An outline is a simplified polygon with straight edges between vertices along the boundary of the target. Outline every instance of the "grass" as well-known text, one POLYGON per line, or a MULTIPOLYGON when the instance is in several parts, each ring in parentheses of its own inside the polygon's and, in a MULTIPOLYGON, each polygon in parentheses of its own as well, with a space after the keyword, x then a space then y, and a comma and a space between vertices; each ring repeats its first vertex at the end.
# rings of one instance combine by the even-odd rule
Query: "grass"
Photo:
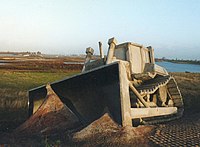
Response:
POLYGON ((184 105, 185 113, 189 114, 193 113, 200 112, 199 106, 200 104, 200 73, 171 73, 175 78, 177 82, 183 97, 184 103, 184 105))
POLYGON ((0 74, 1 78, 0 88, 10 88, 16 90, 27 90, 43 84, 50 82, 70 76, 76 73, 78 72, 42 72, 37 72, 21 71, 23 72, 12 71, 0 70, 0 74))
POLYGON ((41 72, 29 71, 22 71, 4 70, 0 70, 0 75, 1 79, 0 86, 0 131, 12 130, 14 128, 22 122, 27 118, 28 106, 27 108, 28 100, 28 90, 33 88, 39 86, 58 80, 71 76, 77 73, 78 73, 78 71, 68 72, 64 71, 54 72, 50 72, 45 71, 41 72))

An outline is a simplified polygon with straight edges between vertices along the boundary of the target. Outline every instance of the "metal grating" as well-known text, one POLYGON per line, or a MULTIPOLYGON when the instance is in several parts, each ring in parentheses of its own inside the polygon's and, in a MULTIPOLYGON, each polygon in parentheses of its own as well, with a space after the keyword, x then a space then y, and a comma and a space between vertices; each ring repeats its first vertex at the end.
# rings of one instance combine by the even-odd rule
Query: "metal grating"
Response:
POLYGON ((200 114, 194 117, 184 118, 183 118, 179 120, 171 122, 167 124, 163 124, 158 126, 154 135, 150 136, 149 138, 155 145, 163 147, 168 147, 166 146, 175 147, 179 146, 192 147, 199 147, 200 145, 200 114))

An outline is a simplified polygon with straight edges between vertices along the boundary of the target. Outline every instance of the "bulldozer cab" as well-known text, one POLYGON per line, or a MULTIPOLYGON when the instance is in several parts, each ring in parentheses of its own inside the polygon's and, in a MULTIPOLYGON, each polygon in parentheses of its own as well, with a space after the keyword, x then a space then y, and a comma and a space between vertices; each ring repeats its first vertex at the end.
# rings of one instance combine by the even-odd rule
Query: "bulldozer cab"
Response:
POLYGON ((115 49, 115 54, 113 55, 117 58, 116 59, 127 61, 130 62, 131 72, 132 74, 137 73, 142 73, 144 72, 145 64, 150 64, 150 63, 154 64, 155 62, 153 56, 153 49, 151 47, 147 48, 144 47, 140 45, 133 43, 125 43, 123 44, 117 45, 115 49))

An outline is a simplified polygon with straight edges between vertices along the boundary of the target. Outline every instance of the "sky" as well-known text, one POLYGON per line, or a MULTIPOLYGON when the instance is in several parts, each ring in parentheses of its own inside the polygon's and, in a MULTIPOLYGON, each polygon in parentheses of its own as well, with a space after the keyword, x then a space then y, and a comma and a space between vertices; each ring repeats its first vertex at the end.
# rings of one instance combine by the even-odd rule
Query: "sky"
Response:
POLYGON ((159 58, 164 57, 168 58, 187 59, 195 59, 200 60, 200 0, 0 0, 0 51, 40 51, 46 54, 61 54, 65 55, 78 54, 85 54, 85 50, 87 47, 91 47, 95 49, 95 54, 99 54, 98 47, 98 41, 103 42, 104 53, 107 54, 108 45, 107 43, 109 38, 114 37, 116 38, 119 44, 125 42, 133 42, 147 46, 151 45, 155 50, 155 56, 159 58))

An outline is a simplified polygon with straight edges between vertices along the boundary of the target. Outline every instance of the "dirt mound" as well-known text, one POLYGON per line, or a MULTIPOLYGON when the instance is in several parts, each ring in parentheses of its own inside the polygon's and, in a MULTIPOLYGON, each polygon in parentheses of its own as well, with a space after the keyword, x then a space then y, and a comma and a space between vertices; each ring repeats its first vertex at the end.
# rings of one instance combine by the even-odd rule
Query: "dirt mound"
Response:
POLYGON ((89 125, 85 128, 77 132, 73 135, 73 142, 78 146, 139 146, 137 145, 144 146, 149 146, 149 142, 148 137, 154 128, 153 126, 140 126, 136 128, 130 126, 122 127, 118 126, 112 119, 108 113, 106 113, 100 118, 89 125))
POLYGON ((67 106, 62 103, 62 102, 49 85, 47 85, 47 95, 45 100, 36 112, 24 123, 19 127, 13 133, 3 137, 5 141, 2 143, 7 143, 12 144, 16 143, 16 139, 20 145, 25 144, 31 144, 36 146, 37 140, 47 140, 45 139, 39 139, 42 137, 48 136, 48 138, 53 138, 54 140, 58 137, 61 142, 62 142, 61 146, 123 146, 149 146, 148 137, 154 128, 153 126, 140 126, 136 128, 130 126, 122 127, 115 123, 109 113, 105 113, 104 115, 81 130, 77 131, 76 129, 72 135, 72 129, 77 128, 81 125, 79 120, 70 110, 67 106), (71 130, 71 132, 67 131, 71 130), (30 141, 27 140, 30 139, 30 141))
POLYGON ((97 120, 93 122, 89 125, 73 135, 74 140, 84 140, 89 138, 99 133, 108 132, 112 131, 113 132, 117 131, 119 130, 119 126, 112 120, 108 113, 107 113, 102 116, 102 117, 97 120))
POLYGON ((21 135, 26 134, 26 135, 29 134, 33 135, 34 134, 47 134, 55 132, 62 131, 66 129, 70 129, 78 126, 79 124, 80 126, 79 120, 68 107, 64 104, 62 102, 52 89, 50 85, 47 85, 47 95, 44 102, 42 104, 39 108, 30 118, 13 132, 21 135))
POLYGON ((1 142, 0 143, 6 143, 12 145, 27 146, 31 145, 38 146, 38 141, 45 145, 50 143, 51 138, 54 145, 56 140, 60 140, 60 146, 79 146, 83 147, 104 146, 132 146, 150 146, 148 138, 153 130, 154 130, 154 126, 140 126, 135 128, 130 126, 122 127, 115 123, 109 113, 105 113, 104 115, 81 130, 77 131, 77 130, 72 134, 67 131, 71 125, 71 124, 78 123, 78 119, 65 107, 59 101, 55 94, 49 94, 48 92, 48 96, 46 100, 34 115, 18 128, 16 129, 15 134, 10 134, 4 135, 1 139, 5 141, 1 142), (46 104, 49 104, 48 100, 52 100, 57 101, 55 108, 50 107, 46 104))

